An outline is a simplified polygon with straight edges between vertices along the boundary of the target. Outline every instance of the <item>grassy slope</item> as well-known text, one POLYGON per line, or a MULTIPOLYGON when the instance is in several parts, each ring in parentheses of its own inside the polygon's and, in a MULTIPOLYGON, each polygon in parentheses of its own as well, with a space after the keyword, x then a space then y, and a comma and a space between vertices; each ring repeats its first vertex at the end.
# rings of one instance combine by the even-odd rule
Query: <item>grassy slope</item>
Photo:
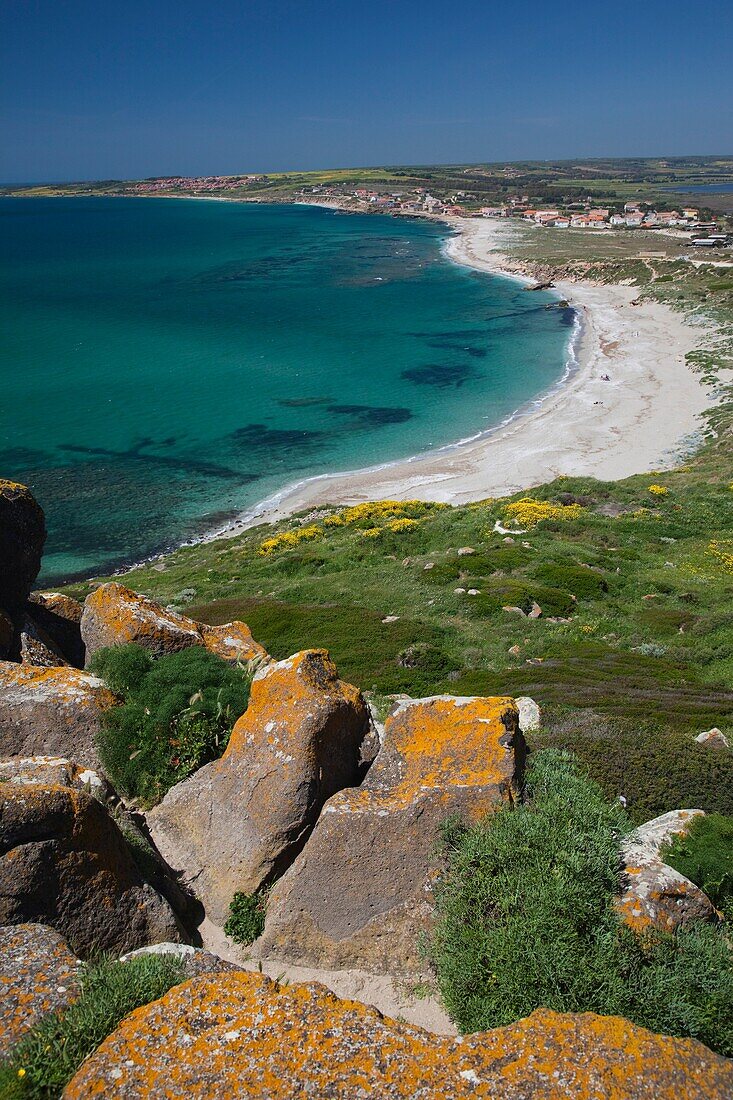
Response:
MULTIPOLYGON (((492 530, 507 500, 415 513, 417 524, 369 538, 363 529, 386 526, 383 517, 331 528, 315 516, 316 536, 265 555, 259 552, 272 527, 254 529, 236 538, 182 549, 161 562, 133 570, 125 580, 134 588, 214 624, 241 617, 277 658, 311 645, 329 648, 346 678, 378 693, 531 694, 547 709, 545 740, 580 750, 607 788, 635 792, 639 816, 685 802, 733 813, 732 760, 693 744, 692 735, 713 725, 733 731, 733 405, 726 401, 714 411, 706 443, 682 468, 612 483, 566 477, 532 491, 538 500, 582 504, 581 514, 543 522, 510 544, 492 530), (501 609, 504 604, 530 607, 534 598, 544 610, 535 621, 501 609), (666 788, 640 782, 639 773, 649 768, 667 775, 666 788), (648 491, 655 482, 669 490, 661 496, 648 491), (455 592, 455 588, 480 589, 478 597, 455 592), (456 549, 468 546, 477 554, 459 556, 456 549)), ((690 311, 715 315, 723 335, 699 353, 696 364, 712 379, 731 362, 730 337, 733 298, 716 268, 696 268, 673 259, 650 266, 631 253, 585 256, 598 279, 637 278, 641 292, 690 311)), ((517 255, 527 263, 568 266, 577 261, 559 253, 564 235, 550 231, 528 231, 517 243, 517 255)), ((292 517, 276 530, 298 532, 314 518, 292 517)), ((87 584, 69 590, 84 596, 87 584)))

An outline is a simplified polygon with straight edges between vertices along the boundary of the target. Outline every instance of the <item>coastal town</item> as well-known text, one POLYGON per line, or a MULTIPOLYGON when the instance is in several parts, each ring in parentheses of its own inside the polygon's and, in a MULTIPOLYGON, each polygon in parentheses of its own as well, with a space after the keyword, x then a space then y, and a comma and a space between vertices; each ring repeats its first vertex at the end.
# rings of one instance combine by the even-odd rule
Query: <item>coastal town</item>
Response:
MULTIPOLYGON (((515 219, 543 228, 601 231, 621 231, 638 230, 667 231, 687 238, 692 245, 703 247, 725 247, 733 244, 732 226, 693 205, 664 210, 651 198, 599 206, 592 195, 546 204, 528 192, 508 195, 502 202, 491 205, 482 204, 479 193, 462 190, 435 195, 426 187, 390 190, 321 183, 293 189, 292 197, 297 201, 335 205, 347 211, 419 216, 446 216, 515 219)), ((203 177, 165 177, 131 182, 124 185, 124 194, 145 196, 180 195, 250 199, 257 201, 282 201, 282 195, 270 197, 267 192, 272 178, 261 174, 203 177)))
MULTIPOLYGON (((650 203, 642 201, 626 202, 620 210, 594 206, 592 197, 552 208, 535 208, 528 194, 511 196, 504 205, 475 207, 465 193, 460 192, 443 199, 434 196, 424 189, 418 188, 408 195, 398 192, 386 194, 357 188, 352 194, 356 208, 406 214, 421 214, 464 217, 515 218, 542 227, 598 230, 621 229, 667 230, 674 229, 693 234, 691 243, 720 247, 733 242, 733 234, 726 232, 717 220, 701 220, 699 209, 692 207, 659 211, 650 203)), ((332 200, 344 197, 343 191, 330 188, 316 188, 301 193, 302 197, 315 193, 332 200)))

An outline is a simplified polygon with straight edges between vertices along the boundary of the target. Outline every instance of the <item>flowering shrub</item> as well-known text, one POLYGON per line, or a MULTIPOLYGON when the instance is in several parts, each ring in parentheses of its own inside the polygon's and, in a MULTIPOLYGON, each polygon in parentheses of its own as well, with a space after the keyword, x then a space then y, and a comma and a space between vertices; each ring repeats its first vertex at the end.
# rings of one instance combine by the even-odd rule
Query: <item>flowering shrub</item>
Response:
POLYGON ((366 537, 377 538, 384 529, 399 533, 418 525, 418 518, 436 510, 449 507, 443 503, 416 501, 388 501, 368 502, 343 509, 324 518, 322 525, 314 524, 297 529, 279 533, 264 540, 258 550, 258 554, 264 556, 293 549, 302 542, 322 536, 328 528, 338 528, 346 526, 359 526, 366 537))
POLYGON ((544 520, 558 520, 565 521, 577 519, 583 514, 584 510, 579 504, 561 505, 526 497, 503 506, 503 515, 509 520, 526 529, 532 528, 544 520))
POLYGON ((711 540, 706 551, 720 562, 725 572, 733 574, 733 544, 728 541, 711 540))
POLYGON ((299 543, 319 537, 323 533, 321 528, 317 525, 311 525, 298 530, 282 532, 263 541, 259 548, 258 553, 264 556, 283 550, 294 549, 299 543))
POLYGON ((278 535, 273 536, 263 541, 259 548, 258 553, 261 555, 269 555, 283 549, 291 549, 298 545, 299 540, 295 532, 284 532, 278 535))
POLYGON ((418 521, 414 519, 405 517, 390 521, 386 526, 388 530, 395 532, 400 532, 414 528, 418 526, 418 521))
POLYGON ((329 519, 337 519, 345 525, 354 525, 368 522, 373 524, 382 521, 398 518, 419 517, 435 510, 447 507, 448 505, 415 500, 401 501, 384 500, 375 502, 367 502, 344 509, 329 519))
POLYGON ((363 537, 372 538, 378 538, 385 532, 393 532, 398 533, 415 528, 419 526, 419 521, 408 517, 402 517, 391 520, 382 527, 374 527, 363 529, 360 532, 363 537))
POLYGON ((653 484, 648 487, 648 491, 655 496, 659 497, 666 496, 669 492, 668 487, 657 484, 653 484))

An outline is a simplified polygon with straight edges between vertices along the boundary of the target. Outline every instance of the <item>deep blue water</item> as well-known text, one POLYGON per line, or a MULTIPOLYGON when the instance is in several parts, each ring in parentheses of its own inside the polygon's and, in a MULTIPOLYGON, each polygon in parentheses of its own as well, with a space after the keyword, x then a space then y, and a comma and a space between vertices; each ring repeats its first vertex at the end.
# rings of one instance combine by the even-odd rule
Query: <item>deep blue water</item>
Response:
POLYGON ((192 537, 304 476, 394 460, 483 431, 552 385, 563 374, 573 313, 554 307, 549 294, 525 292, 518 284, 456 266, 440 250, 447 230, 435 224, 380 216, 346 216, 312 207, 167 200, 81 199, 0 199, 0 318, 3 334, 1 357, 0 474, 30 484, 46 511, 49 530, 43 578, 46 583, 130 562, 192 537))

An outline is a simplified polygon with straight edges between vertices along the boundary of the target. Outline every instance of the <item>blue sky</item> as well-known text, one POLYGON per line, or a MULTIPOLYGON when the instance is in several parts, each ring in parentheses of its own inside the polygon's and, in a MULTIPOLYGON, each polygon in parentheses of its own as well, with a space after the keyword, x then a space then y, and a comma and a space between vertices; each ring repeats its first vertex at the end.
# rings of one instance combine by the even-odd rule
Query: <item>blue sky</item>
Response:
POLYGON ((0 0, 0 181, 18 181, 224 173, 328 167, 582 157, 733 153, 733 21, 725 1, 650 0, 645 4, 502 2, 343 2, 268 0, 144 0, 0 0))

